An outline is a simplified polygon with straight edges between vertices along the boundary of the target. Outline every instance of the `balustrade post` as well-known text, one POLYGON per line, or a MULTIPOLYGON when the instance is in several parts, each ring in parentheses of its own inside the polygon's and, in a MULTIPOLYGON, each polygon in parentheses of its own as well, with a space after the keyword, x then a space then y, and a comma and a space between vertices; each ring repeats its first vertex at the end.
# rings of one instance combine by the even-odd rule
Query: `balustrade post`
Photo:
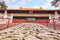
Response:
POLYGON ((53 22, 54 29, 56 29, 56 22, 54 21, 55 19, 54 17, 53 22))
POLYGON ((11 19, 7 18, 8 22, 7 25, 7 29, 10 25, 10 22, 9 24, 10 20, 11 19))

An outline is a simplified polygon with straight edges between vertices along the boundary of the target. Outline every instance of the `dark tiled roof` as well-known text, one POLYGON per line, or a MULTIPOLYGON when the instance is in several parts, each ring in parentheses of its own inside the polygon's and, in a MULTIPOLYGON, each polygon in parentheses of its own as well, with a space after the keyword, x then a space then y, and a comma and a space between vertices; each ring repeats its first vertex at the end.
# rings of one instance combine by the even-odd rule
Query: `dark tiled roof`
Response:
MULTIPOLYGON (((55 13, 55 11, 58 11, 56 12, 60 13, 60 10, 32 10, 34 13, 55 13)), ((30 10, 7 10, 8 13, 29 13, 30 10)), ((0 10, 0 13, 4 13, 4 10, 0 10)))

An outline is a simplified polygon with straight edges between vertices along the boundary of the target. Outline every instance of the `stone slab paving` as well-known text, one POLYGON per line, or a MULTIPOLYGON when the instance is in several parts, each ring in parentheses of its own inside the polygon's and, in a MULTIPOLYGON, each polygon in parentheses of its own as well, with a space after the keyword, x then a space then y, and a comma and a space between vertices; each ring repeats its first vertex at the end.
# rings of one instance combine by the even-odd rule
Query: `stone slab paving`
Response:
POLYGON ((52 30, 51 30, 44 26, 40 24, 36 23, 22 23, 22 24, 14 26, 15 27, 11 27, 0 31, 0 40, 60 40, 60 31, 52 30))

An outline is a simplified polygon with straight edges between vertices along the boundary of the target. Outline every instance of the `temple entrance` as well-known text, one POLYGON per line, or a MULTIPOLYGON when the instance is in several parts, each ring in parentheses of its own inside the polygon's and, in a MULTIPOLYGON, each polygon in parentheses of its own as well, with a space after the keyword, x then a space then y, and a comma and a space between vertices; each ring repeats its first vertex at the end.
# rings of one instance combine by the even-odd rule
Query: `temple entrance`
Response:
POLYGON ((37 23, 44 24, 45 25, 47 20, 48 23, 50 21, 48 19, 50 18, 46 17, 26 17, 14 16, 13 19, 13 23, 19 24, 22 23, 26 23, 30 22, 33 23, 37 23))

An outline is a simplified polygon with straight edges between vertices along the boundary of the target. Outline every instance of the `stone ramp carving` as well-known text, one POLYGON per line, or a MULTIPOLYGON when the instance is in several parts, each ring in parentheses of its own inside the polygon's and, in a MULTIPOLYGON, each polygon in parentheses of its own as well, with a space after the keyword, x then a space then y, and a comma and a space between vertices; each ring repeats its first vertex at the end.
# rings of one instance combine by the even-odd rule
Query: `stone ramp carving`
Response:
POLYGON ((52 40, 60 40, 60 31, 51 30, 44 26, 40 24, 36 23, 22 23, 22 24, 14 26, 15 27, 11 27, 7 29, 5 29, 0 31, 0 40, 49 40, 47 39, 52 40))

